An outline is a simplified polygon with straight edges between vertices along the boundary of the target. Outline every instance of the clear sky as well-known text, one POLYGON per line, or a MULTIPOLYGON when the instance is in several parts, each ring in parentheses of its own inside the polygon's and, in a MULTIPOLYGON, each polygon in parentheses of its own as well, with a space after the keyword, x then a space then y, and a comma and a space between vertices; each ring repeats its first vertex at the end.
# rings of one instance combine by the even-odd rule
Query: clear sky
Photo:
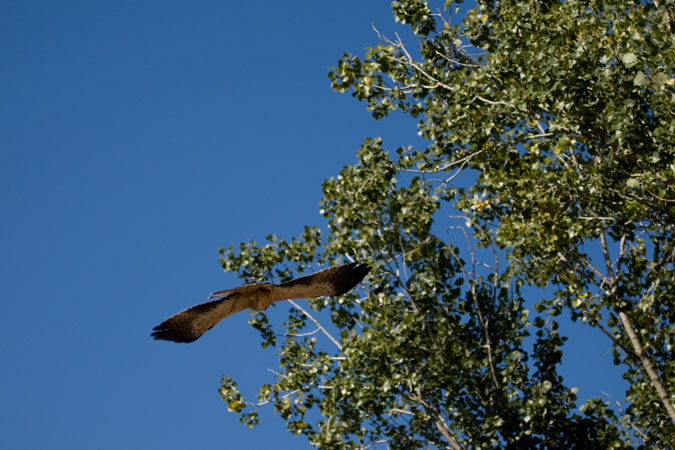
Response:
MULTIPOLYGON (((376 123, 358 101, 331 91, 327 73, 345 50, 361 55, 365 47, 378 43, 371 22, 384 32, 402 29, 393 22, 388 1, 301 2, 149 1, 4 1, 0 23, 0 272, 2 311, 0 334, 0 449, 228 449, 249 448, 304 449, 310 445, 286 432, 284 422, 270 412, 262 415, 262 425, 251 432, 226 410, 217 393, 220 375, 230 374, 247 394, 273 376, 265 368, 275 368, 274 351, 260 348, 258 333, 247 325, 248 314, 233 316, 196 343, 185 345, 151 340, 150 329, 172 313, 204 300, 209 292, 240 284, 234 275, 222 273, 216 249, 275 233, 289 238, 300 233, 304 224, 322 224, 318 209, 321 180, 336 175, 342 165, 355 162, 355 151, 366 137, 382 136, 389 148, 416 143, 414 123, 398 118, 376 123)), ((602 336, 577 326, 569 345, 574 350, 565 363, 566 382, 582 387, 581 395, 601 396, 600 389, 622 399, 602 336)))

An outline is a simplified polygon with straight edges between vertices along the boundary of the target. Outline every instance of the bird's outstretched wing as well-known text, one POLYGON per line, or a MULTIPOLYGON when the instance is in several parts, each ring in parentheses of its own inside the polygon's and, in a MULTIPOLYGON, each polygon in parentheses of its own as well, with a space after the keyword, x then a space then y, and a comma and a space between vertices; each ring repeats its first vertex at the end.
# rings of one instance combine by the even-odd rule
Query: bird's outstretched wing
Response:
POLYGON ((297 278, 285 283, 278 285, 277 297, 274 301, 298 298, 310 298, 314 297, 342 295, 348 292, 358 284, 370 272, 370 267, 364 264, 358 262, 354 262, 322 270, 313 274, 297 278))
POLYGON ((152 338, 177 342, 193 342, 227 316, 246 309, 263 310, 276 301, 300 298, 341 295, 349 291, 361 281, 371 269, 367 265, 356 262, 330 268, 277 285, 271 283, 247 284, 231 289, 215 292, 209 298, 219 298, 213 301, 191 307, 172 316, 153 329, 152 338))
POLYGON ((193 306, 178 313, 172 316, 154 328, 151 336, 156 339, 187 343, 192 342, 200 337, 208 330, 217 324, 223 318, 233 313, 248 308, 244 304, 246 297, 238 296, 233 293, 233 297, 229 297, 193 306))

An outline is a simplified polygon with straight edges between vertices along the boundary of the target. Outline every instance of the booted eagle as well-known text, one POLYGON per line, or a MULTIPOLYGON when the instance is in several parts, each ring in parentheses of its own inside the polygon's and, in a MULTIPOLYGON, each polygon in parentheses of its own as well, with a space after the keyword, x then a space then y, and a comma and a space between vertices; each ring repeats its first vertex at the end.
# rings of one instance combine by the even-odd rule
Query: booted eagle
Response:
POLYGON ((280 284, 266 283, 250 283, 231 289, 215 292, 207 298, 216 300, 188 308, 170 317, 153 329, 152 337, 156 339, 187 343, 195 341, 224 318, 248 308, 257 311, 266 310, 273 302, 290 299, 340 295, 349 291, 361 281, 370 271, 370 267, 357 261, 330 268, 280 284))

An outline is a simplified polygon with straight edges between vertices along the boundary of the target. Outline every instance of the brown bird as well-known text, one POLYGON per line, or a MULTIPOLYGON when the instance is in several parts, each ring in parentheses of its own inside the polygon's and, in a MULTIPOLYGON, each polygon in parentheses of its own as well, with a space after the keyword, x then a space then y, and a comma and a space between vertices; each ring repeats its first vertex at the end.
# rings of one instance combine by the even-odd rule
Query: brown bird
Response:
POLYGON ((257 311, 266 310, 273 302, 291 299, 341 295, 349 291, 361 281, 370 272, 370 267, 357 261, 330 268, 280 284, 266 283, 250 283, 231 289, 215 292, 208 297, 209 299, 218 298, 217 300, 191 307, 170 317, 153 329, 152 338, 186 343, 195 341, 224 318, 248 308, 257 311))

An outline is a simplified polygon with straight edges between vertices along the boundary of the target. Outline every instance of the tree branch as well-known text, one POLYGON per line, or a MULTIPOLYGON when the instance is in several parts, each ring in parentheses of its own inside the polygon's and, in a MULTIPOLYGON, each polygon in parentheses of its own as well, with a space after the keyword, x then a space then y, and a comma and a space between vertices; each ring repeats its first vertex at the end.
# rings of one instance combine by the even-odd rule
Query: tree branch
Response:
POLYGON ((675 410, 669 401, 669 397, 649 359, 644 353, 640 341, 631 324, 628 317, 624 312, 620 312, 619 315, 622 323, 627 333, 631 343, 640 361, 648 375, 662 402, 668 414, 673 422, 675 423, 675 410))
MULTIPOLYGON (((648 357, 644 352, 638 336, 635 332, 629 319, 625 312, 620 311, 619 316, 622 324, 628 336, 635 353, 657 392, 671 420, 675 423, 675 410, 670 403, 668 394, 660 380, 657 373, 648 357)), ((616 281, 605 235, 603 230, 600 235, 602 249, 608 274, 610 293, 614 294, 616 287, 616 281)))
POLYGON ((337 346, 340 351, 342 351, 342 347, 338 341, 308 312, 297 304, 294 300, 288 300, 289 303, 299 310, 313 322, 318 328, 320 330, 337 346))
MULTIPOLYGON (((462 266, 462 271, 467 283, 470 287, 469 293, 472 298, 480 324, 483 330, 486 341, 487 355, 492 378, 497 390, 501 392, 502 387, 497 376, 492 351, 489 326, 490 316, 487 319, 483 317, 478 300, 473 280, 470 281, 462 266)), ((495 257, 496 265, 494 272, 495 281, 493 285, 494 290, 491 308, 490 309, 494 308, 494 303, 496 300, 496 294, 498 274, 498 259, 496 250, 493 246, 491 240, 488 241, 495 257)), ((465 229, 459 226, 463 233, 471 255, 472 265, 475 265, 475 257, 474 252, 465 229)), ((489 238, 489 234, 481 227, 476 223, 467 217, 462 217, 466 220, 469 221, 489 238)), ((459 264, 462 264, 459 257, 450 247, 450 252, 459 264)), ((473 275, 476 276, 476 272, 473 268, 473 275)))
POLYGON ((422 396, 421 389, 417 387, 415 395, 410 395, 410 399, 422 405, 424 409, 430 417, 437 429, 449 443, 454 450, 461 450, 461 447, 451 433, 451 431, 436 408, 426 402, 422 396))

